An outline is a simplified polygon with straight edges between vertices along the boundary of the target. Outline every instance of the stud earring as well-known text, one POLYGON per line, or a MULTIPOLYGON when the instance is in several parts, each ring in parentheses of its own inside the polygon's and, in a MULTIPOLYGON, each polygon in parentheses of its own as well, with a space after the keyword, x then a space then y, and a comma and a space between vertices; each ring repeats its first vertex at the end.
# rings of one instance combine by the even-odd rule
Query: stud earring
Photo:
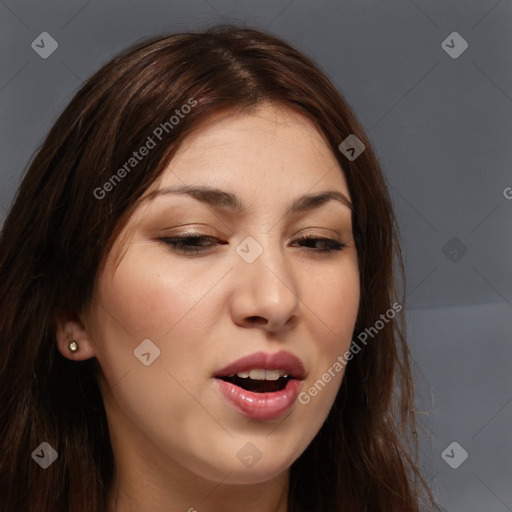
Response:
POLYGON ((76 352, 78 349, 78 343, 75 341, 73 341, 69 343, 69 348, 71 352, 76 352))

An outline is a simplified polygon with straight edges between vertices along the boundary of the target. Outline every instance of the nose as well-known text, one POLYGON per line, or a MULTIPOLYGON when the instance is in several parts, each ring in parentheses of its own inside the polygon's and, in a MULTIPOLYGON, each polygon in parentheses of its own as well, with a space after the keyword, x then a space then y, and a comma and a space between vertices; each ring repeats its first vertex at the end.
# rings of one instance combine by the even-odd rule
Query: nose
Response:
POLYGON ((299 296, 299 288, 296 275, 294 275, 292 266, 282 248, 268 246, 271 244, 265 244, 263 251, 252 263, 248 263, 237 255, 238 260, 232 274, 234 281, 234 291, 232 295, 231 309, 233 320, 236 324, 245 327, 258 327, 273 332, 291 329, 299 321, 301 302, 299 296))

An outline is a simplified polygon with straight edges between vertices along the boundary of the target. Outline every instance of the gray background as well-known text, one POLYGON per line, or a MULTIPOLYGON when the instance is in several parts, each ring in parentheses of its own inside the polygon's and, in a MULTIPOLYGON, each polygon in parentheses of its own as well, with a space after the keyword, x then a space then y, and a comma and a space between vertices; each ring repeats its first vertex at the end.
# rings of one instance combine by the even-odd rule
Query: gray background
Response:
MULTIPOLYGON (((205 28, 220 21, 240 21, 275 33, 316 60, 356 111, 375 148, 388 177, 401 228, 406 263, 409 337, 423 398, 420 417, 433 443, 423 442, 423 464, 441 504, 448 511, 512 512, 512 381, 511 377, 512 235, 511 224, 512 188, 512 0, 440 0, 244 1, 224 0, 138 1, 23 1, 5 0, 0 3, 1 45, 0 107, 1 113, 0 220, 4 217, 26 166, 54 121, 86 78, 119 51, 146 36, 205 28), (44 60, 30 46, 41 32, 48 32, 58 43, 58 50, 44 60), (470 456, 456 470, 449 466, 440 454, 455 440, 470 456), (455 30, 470 46, 457 58, 450 57, 440 44, 455 30)), ((459 447, 449 454, 452 462, 460 459, 459 447)))

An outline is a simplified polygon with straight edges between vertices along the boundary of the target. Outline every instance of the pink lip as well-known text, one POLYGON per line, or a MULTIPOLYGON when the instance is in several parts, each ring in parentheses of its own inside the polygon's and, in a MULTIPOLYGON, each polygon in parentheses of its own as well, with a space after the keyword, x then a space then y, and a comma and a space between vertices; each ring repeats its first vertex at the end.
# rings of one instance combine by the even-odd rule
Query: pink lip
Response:
POLYGON ((262 352, 258 352, 241 358, 216 372, 213 376, 218 377, 228 376, 241 371, 245 371, 253 369, 283 369, 293 377, 299 380, 303 380, 306 375, 304 365, 300 359, 288 352, 284 351, 280 351, 273 354, 262 352))
POLYGON ((277 418, 286 412, 294 403, 298 396, 302 382, 296 379, 290 379, 283 390, 270 393, 257 393, 248 391, 233 384, 217 378, 215 381, 221 394, 226 398, 228 402, 244 415, 253 419, 264 420, 269 420, 277 418))
POLYGON ((253 419, 266 420, 278 418, 291 408, 298 396, 302 383, 306 376, 306 372, 302 361, 295 356, 284 351, 273 354, 260 352, 241 358, 218 371, 214 375, 216 384, 222 396, 242 414, 253 419), (219 378, 239 372, 257 369, 284 369, 291 377, 284 389, 269 393, 258 393, 249 391, 219 378))

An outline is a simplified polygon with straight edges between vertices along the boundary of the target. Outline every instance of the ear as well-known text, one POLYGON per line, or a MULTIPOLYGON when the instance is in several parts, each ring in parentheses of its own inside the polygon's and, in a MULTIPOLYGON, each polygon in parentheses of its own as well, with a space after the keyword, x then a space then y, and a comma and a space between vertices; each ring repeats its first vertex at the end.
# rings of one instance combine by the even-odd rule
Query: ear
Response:
POLYGON ((62 311, 56 314, 56 335, 57 347, 60 353, 65 357, 71 360, 78 361, 85 360, 95 356, 95 352, 89 335, 83 322, 76 313, 66 311, 62 311), (70 351, 70 343, 74 341, 77 345, 77 351, 70 351))

